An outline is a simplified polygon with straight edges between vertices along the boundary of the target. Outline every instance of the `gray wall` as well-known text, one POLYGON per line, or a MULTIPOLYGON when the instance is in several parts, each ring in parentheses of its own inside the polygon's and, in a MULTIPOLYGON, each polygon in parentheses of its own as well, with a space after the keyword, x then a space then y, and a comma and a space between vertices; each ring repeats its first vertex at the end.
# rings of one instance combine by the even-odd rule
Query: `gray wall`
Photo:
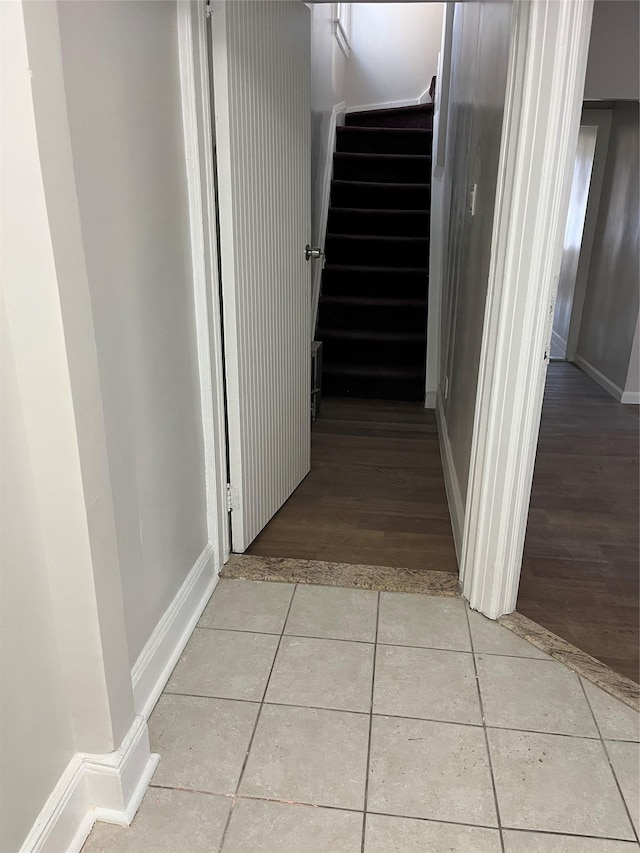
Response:
POLYGON ((114 503, 130 659, 132 665, 207 542, 202 427, 199 397, 184 148, 177 48, 176 2, 98 2, 63 2, 59 4, 60 32, 67 104, 85 254, 94 319, 114 503))
POLYGON ((442 407, 462 501, 466 498, 476 394, 490 259, 503 113, 505 104, 507 71, 510 47, 512 4, 503 2, 457 4, 455 11, 452 53, 452 68, 445 168, 446 180, 451 182, 451 198, 449 235, 445 250, 442 356, 443 374, 448 380, 448 395, 442 407), (469 188, 474 183, 478 185, 475 217, 469 215, 469 188))
POLYGON ((640 21, 640 4, 634 0, 595 0, 591 32, 584 96, 586 100, 613 99, 625 100, 640 100, 640 58, 639 43, 640 21))
POLYGON ((640 269, 640 209, 639 186, 640 179, 639 158, 640 143, 639 126, 639 105, 635 103, 615 103, 613 110, 612 121, 603 186, 592 250, 584 305, 576 354, 621 389, 625 387, 638 316, 640 269))

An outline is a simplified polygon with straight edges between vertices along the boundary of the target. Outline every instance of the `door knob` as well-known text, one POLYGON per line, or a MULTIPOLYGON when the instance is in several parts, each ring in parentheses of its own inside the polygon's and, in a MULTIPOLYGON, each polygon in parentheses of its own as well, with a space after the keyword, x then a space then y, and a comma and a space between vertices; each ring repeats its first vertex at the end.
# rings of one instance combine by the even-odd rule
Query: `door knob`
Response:
POLYGON ((318 259, 324 256, 324 252, 319 248, 312 248, 308 243, 305 248, 305 259, 308 261, 313 258, 314 259, 318 259))

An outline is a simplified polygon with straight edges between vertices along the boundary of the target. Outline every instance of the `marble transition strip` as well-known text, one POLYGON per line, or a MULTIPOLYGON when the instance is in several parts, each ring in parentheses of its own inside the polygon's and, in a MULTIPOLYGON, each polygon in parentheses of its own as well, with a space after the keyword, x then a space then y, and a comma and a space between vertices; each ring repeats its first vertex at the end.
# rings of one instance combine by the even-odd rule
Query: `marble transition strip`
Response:
MULTIPOLYGON (((219 575, 223 578, 309 584, 446 596, 461 596, 457 575, 453 573, 378 566, 361 565, 291 558, 267 557, 233 553, 219 575)), ((560 637, 515 611, 498 619, 502 625, 635 710, 640 712, 640 686, 560 637)))
POLYGON ((499 623, 571 669, 584 678, 635 710, 640 712, 640 686, 582 650, 516 611, 511 614, 498 618, 499 623))
POLYGON ((321 585, 363 589, 447 596, 460 596, 457 574, 446 572, 351 564, 290 558, 266 557, 233 553, 219 575, 223 578, 227 578, 321 585))

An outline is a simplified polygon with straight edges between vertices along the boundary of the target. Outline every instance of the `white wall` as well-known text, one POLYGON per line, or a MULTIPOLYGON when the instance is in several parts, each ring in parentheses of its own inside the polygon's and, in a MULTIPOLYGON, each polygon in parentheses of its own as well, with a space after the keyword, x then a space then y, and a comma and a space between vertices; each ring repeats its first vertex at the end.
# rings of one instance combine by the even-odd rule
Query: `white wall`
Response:
POLYGON ((553 339, 559 358, 566 356, 572 308, 580 258, 595 151, 598 127, 582 124, 580 128, 572 181, 571 195, 565 233, 553 324, 553 339))
POLYGON ((2 533, 1 537, 0 654, 0 752, 2 756, 0 783, 0 851, 18 851, 46 799, 75 751, 74 739, 56 635, 55 614, 51 594, 45 541, 38 509, 33 467, 27 440, 27 433, 12 345, 3 303, 1 338, 2 396, 1 417, 2 453, 0 464, 2 533))
MULTIPOLYGON (((353 3, 352 11, 351 53, 349 57, 346 98, 348 108, 371 106, 399 101, 416 101, 428 92, 432 76, 436 73, 445 3, 353 3)), ((427 96, 424 102, 430 102, 427 96)))
POLYGON ((585 369, 595 371, 614 387, 610 389, 617 395, 625 389, 637 323, 640 297, 638 285, 640 278, 640 174, 639 155, 640 147, 639 116, 640 108, 637 103, 616 103, 613 108, 611 128, 604 179, 590 263, 575 361, 585 369))
POLYGON ((624 391, 625 395, 622 401, 636 404, 640 404, 640 314, 636 326, 624 391))
MULTIPOLYGON (((330 147, 332 139, 332 116, 335 107, 340 106, 344 110, 347 62, 334 34, 332 4, 316 4, 311 7, 311 109, 312 133, 311 141, 312 173, 312 241, 315 246, 322 244, 324 236, 322 232, 321 211, 322 201, 325 190, 325 169, 328 158, 332 157, 333 151, 330 147)), ((343 115, 338 120, 343 123, 343 115)))
POLYGON ((18 850, 71 756, 77 752, 109 753, 118 747, 135 718, 110 488, 108 478, 94 348, 86 345, 93 333, 82 269, 75 193, 65 129, 56 5, 0 4, 2 108, 2 288, 3 292, 2 369, 2 668, 1 761, 2 850, 18 850), (63 186, 52 204, 59 219, 53 229, 44 178, 44 150, 56 151, 55 180, 63 186), (63 290, 67 308, 74 316, 76 334, 65 334, 62 307, 63 290), (54 255, 54 230, 64 234, 62 252, 54 255))
POLYGON ((130 659, 133 664, 207 542, 202 426, 199 395, 185 163, 177 47, 176 2, 98 2, 62 2, 58 5, 67 108, 97 348, 116 521, 130 659))
POLYGON ((640 54, 638 40, 640 29, 640 4, 634 0, 595 0, 591 32, 584 96, 586 100, 595 100, 623 99, 640 100, 640 54))
POLYGON ((441 408, 442 442, 448 455, 449 492, 457 493, 463 506, 466 498, 477 384, 491 249, 502 124, 510 43, 512 3, 500 2, 456 4, 453 29, 452 60, 444 181, 451 186, 449 230, 445 253, 443 299, 441 408), (474 182, 477 186, 475 217, 469 213, 469 188, 474 182))

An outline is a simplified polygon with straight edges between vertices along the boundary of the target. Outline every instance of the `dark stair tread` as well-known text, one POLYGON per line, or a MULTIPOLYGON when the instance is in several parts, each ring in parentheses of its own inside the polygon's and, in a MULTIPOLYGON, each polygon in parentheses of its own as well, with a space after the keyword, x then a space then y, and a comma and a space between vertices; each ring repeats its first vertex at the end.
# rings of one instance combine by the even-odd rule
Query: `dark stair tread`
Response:
POLYGON ((388 215, 394 215, 396 214, 428 217, 431 211, 427 208, 419 209, 405 208, 407 209, 393 208, 373 208, 351 207, 342 207, 338 205, 334 205, 330 208, 335 211, 342 211, 357 214, 361 213, 369 215, 373 214, 388 215))
POLYGON ((377 152, 335 152, 334 158, 347 160, 348 161, 369 160, 398 161, 402 162, 419 161, 417 162, 431 160, 432 154, 395 153, 377 152))
POLYGON ((322 328, 322 327, 317 330, 317 339, 323 341, 330 339, 355 339, 361 341, 368 341, 411 344, 412 343, 420 343, 425 340, 425 336, 424 332, 413 332, 364 329, 322 328))
POLYGON ((377 243, 382 242, 406 242, 417 243, 415 242, 429 243, 429 237, 422 237, 415 235, 406 236, 402 235, 376 235, 362 234, 340 233, 327 233, 326 240, 333 239, 364 241, 362 240, 372 240, 377 243))
POLYGON ((347 125, 341 125, 336 128, 338 134, 352 133, 375 134, 387 133, 396 134, 421 134, 425 136, 432 135, 433 133, 432 129, 416 127, 371 126, 347 125))
POLYGON ((332 181, 332 185, 338 185, 363 187, 361 186, 384 188, 402 188, 412 190, 422 189, 426 190, 431 188, 431 183, 392 182, 376 181, 361 181, 342 179, 336 179, 332 181))
POLYGON ((382 274, 386 273, 393 274, 415 274, 428 275, 428 267, 390 267, 365 265, 335 264, 327 263, 325 267, 324 271, 343 271, 347 272, 351 271, 356 272, 382 274))
POLYGON ((323 296, 321 300, 322 305, 364 305, 368 307, 372 307, 389 308, 394 307, 423 308, 426 304, 426 298, 422 299, 410 297, 375 297, 344 295, 340 294, 323 296))
POLYGON ((323 366, 323 374, 336 375, 347 375, 355 377, 370 377, 399 378, 423 379, 424 375, 424 369, 415 367, 398 366, 349 364, 339 363, 325 363, 323 366))

